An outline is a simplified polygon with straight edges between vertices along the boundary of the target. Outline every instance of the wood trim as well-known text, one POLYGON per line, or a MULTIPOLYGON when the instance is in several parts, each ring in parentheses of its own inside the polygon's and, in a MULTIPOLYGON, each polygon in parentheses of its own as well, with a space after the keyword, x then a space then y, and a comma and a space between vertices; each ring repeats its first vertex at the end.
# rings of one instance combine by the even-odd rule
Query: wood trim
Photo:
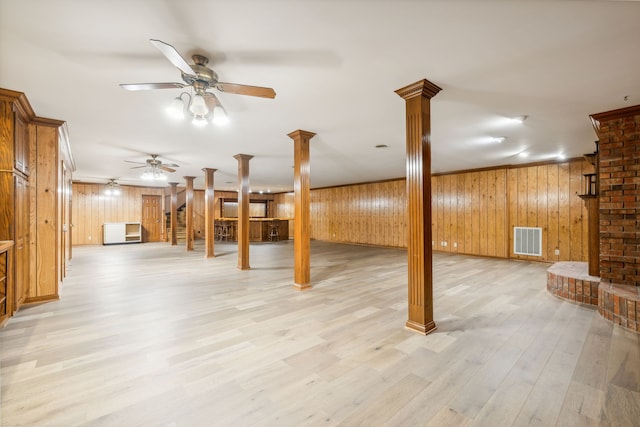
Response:
POLYGON ((24 116, 27 122, 33 121, 36 116, 33 109, 24 93, 7 89, 0 88, 0 100, 7 100, 13 102, 14 107, 18 109, 20 113, 24 116))
POLYGON ((617 109, 599 113, 591 114, 590 117, 601 123, 602 122, 621 118, 626 117, 640 115, 640 105, 633 106, 617 109))
POLYGON ((310 273, 310 163, 309 142, 316 134, 312 132, 299 130, 287 134, 294 142, 294 287, 299 290, 309 289, 311 286, 310 273))
POLYGON ((58 129, 59 133, 60 149, 61 149, 62 157, 68 169, 72 172, 76 171, 76 167, 75 163, 71 149, 69 136, 67 123, 65 121, 58 129))
POLYGON ((59 300, 60 298, 58 294, 54 294, 56 295, 37 296, 33 297, 28 297, 22 302, 21 307, 32 305, 39 304, 46 302, 59 300))
POLYGON ((249 212, 250 195, 249 192, 250 188, 249 179, 249 162, 253 157, 252 155, 238 154, 233 157, 238 161, 238 225, 237 229, 238 251, 238 269, 243 270, 250 269, 249 258, 249 241, 250 235, 249 212))

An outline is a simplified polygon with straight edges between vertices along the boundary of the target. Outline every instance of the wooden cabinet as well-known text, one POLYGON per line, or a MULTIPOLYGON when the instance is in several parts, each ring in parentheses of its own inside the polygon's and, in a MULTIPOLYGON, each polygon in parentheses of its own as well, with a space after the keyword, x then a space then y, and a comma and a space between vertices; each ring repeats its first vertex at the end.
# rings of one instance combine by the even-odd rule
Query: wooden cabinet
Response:
POLYGON ((9 262, 5 255, 4 262, 8 264, 5 276, 11 279, 4 283, 9 285, 5 290, 5 316, 9 317, 26 298, 30 287, 29 270, 30 207, 29 186, 30 182, 29 147, 29 123, 34 117, 34 113, 23 93, 0 89, 0 241, 13 241, 13 246, 12 250, 13 254, 9 262))
POLYGON ((119 222, 117 223, 104 223, 103 228, 103 245, 111 244, 134 243, 140 243, 142 240, 141 222, 119 222))
POLYGON ((70 203, 71 173, 75 168, 71 155, 64 121, 36 117, 26 97, 23 93, 0 88, 0 241, 13 241, 12 255, 7 274, 10 283, 6 295, 8 317, 23 304, 58 299, 58 289, 64 275, 65 262, 70 259, 70 241, 65 234, 70 221, 70 209, 64 205, 70 203))

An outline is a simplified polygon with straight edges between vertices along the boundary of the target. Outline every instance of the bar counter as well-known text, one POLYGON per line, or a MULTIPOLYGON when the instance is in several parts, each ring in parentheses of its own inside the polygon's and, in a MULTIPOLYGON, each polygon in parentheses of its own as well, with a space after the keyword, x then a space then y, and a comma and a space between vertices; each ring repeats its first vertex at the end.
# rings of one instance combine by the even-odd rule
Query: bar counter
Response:
MULTIPOLYGON (((249 240, 252 242, 262 242, 288 240, 289 236, 289 222, 292 218, 249 218, 249 240)), ((219 218, 215 220, 215 236, 216 240, 225 241, 237 241, 237 228, 238 218, 219 218)))

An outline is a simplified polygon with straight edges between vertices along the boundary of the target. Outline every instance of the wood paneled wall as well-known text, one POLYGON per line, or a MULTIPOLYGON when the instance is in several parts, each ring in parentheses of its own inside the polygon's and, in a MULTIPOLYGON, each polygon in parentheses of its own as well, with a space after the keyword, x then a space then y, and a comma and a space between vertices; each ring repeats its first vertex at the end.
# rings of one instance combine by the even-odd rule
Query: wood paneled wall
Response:
MULTIPOLYGON (((582 160, 572 160, 563 163, 510 167, 437 175, 432 177, 433 250, 485 256, 553 261, 563 260, 586 261, 588 257, 587 213, 583 201, 576 195, 582 191, 582 174, 592 172, 592 166, 582 160), (515 226, 543 228, 543 254, 541 258, 513 254, 513 230, 515 226)), ((311 237, 318 240, 406 248, 406 183, 404 179, 311 190, 311 237)), ((167 189, 121 186, 122 194, 117 197, 104 196, 105 185, 73 183, 73 244, 102 244, 102 226, 103 222, 141 221, 141 194, 166 194, 167 189)), ((270 200, 268 216, 293 218, 293 194, 287 193, 274 195, 251 194, 251 200, 270 200)), ((194 190, 194 233, 196 239, 204 237, 204 190, 194 190)), ((220 198, 237 198, 237 193, 216 191, 214 196, 216 208, 215 217, 219 217, 220 198)))
POLYGON ((142 216, 142 195, 159 195, 164 196, 165 188, 150 187, 120 186, 121 195, 115 196, 105 196, 106 184, 73 183, 72 218, 73 223, 72 236, 73 245, 102 244, 103 233, 102 227, 105 222, 141 222, 142 216))
POLYGON ((321 189, 311 191, 311 235, 312 239, 351 243, 398 247, 406 247, 406 185, 404 180, 391 181, 321 189))
POLYGON ((472 172, 432 176, 432 197, 433 249, 439 251, 462 253, 486 256, 507 257, 508 253, 507 244, 507 177, 505 168, 472 172))
MULTIPOLYGON (((583 192, 583 174, 593 172, 593 166, 582 160, 576 160, 571 162, 513 169, 508 170, 509 194, 509 231, 515 226, 538 227, 543 228, 542 259, 550 261, 588 261, 588 218, 585 203, 576 195, 583 192), (560 255, 555 255, 557 249, 560 255)), ((511 230, 509 236, 510 257, 522 259, 539 259, 541 258, 513 254, 513 235, 511 230)))
MULTIPOLYGON (((582 174, 592 172, 592 166, 585 161, 578 159, 564 162, 516 167, 507 167, 432 176, 433 250, 485 256, 552 261, 565 260, 586 261, 588 256, 587 212, 584 204, 577 194, 582 192, 582 174), (513 230, 515 226, 543 228, 543 245, 542 258, 513 254, 513 230)), ((398 247, 406 247, 406 184, 404 179, 391 181, 311 190, 311 234, 314 239, 339 242, 398 247)), ((275 196, 275 211, 277 216, 293 216, 293 197, 287 193, 275 196)))
MULTIPOLYGON (((122 193, 118 196, 107 196, 104 192, 107 187, 103 184, 73 183, 73 197, 72 208, 73 228, 72 237, 73 245, 102 244, 102 225, 106 222, 140 222, 142 217, 142 195, 156 195, 167 196, 170 188, 123 186, 119 187, 122 193)), ((205 235, 204 198, 204 190, 194 190, 193 202, 194 206, 193 214, 194 234, 194 239, 203 239, 205 235)), ((215 213, 215 218, 220 218, 220 199, 237 199, 237 192, 217 191, 214 193, 215 213)), ((272 215, 274 194, 251 194, 251 200, 265 200, 269 201, 268 210, 268 215, 272 215)), ((163 220, 163 240, 166 240, 166 226, 163 220)), ((162 197, 163 203, 170 203, 170 198, 162 197)), ((171 206, 163 206, 163 212, 167 212, 171 206)), ((178 192, 185 190, 179 187, 178 192)))

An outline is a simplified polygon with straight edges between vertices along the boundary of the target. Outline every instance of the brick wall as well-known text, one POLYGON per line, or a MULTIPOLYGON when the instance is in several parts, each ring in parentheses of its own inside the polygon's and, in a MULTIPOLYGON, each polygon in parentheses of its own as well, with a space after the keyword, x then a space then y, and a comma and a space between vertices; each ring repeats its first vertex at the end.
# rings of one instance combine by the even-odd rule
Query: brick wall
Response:
POLYGON ((623 109, 592 115, 593 120, 600 140, 599 148, 600 220, 600 271, 601 283, 610 283, 640 286, 640 113, 640 105, 623 109))

